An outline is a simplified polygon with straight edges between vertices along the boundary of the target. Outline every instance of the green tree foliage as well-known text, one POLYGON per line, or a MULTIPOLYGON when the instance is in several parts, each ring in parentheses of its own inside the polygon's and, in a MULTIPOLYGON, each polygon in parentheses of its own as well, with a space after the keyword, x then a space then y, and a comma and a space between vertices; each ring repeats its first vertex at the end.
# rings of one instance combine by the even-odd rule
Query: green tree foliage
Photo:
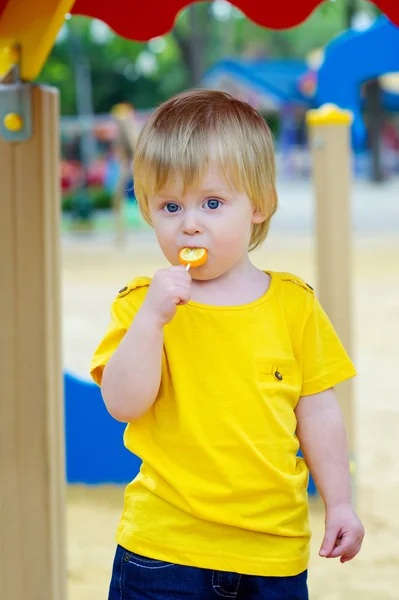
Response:
MULTIPOLYGON (((95 113, 107 113, 115 104, 125 101, 131 103, 138 109, 146 109, 157 105, 171 95, 198 83, 201 73, 217 60, 225 56, 305 57, 309 51, 323 46, 346 27, 349 11, 353 11, 353 0, 329 0, 316 9, 306 22, 297 27, 282 31, 268 30, 250 21, 237 9, 219 1, 212 4, 205 2, 190 6, 179 15, 171 33, 146 43, 130 41, 119 37, 103 25, 84 17, 74 17, 67 21, 38 80, 60 87, 61 95, 61 110, 64 115, 76 114, 75 66, 79 58, 71 45, 70 31, 79 38, 79 45, 88 65, 91 76, 93 109, 95 113)), ((370 9, 369 3, 357 0, 358 7, 370 9)))
POLYGON ((71 50, 69 30, 74 27, 73 33, 79 36, 81 47, 90 66, 94 113, 106 113, 116 104, 124 101, 132 103, 136 108, 148 108, 160 102, 186 84, 184 70, 176 44, 171 35, 165 36, 165 49, 157 55, 148 49, 148 44, 130 41, 113 34, 109 29, 106 40, 96 38, 93 32, 93 23, 89 18, 75 17, 67 22, 44 67, 39 80, 56 86, 61 90, 61 112, 65 115, 77 114, 74 62, 79 59, 71 50), (145 60, 149 55, 154 64, 146 67, 145 60), (145 67, 140 68, 141 60, 145 67))

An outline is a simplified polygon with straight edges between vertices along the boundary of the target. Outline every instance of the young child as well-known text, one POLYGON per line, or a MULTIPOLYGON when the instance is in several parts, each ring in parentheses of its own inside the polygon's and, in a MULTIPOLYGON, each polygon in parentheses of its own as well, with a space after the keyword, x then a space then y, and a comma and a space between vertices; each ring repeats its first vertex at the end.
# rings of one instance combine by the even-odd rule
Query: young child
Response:
POLYGON ((319 555, 349 561, 360 551, 364 530, 351 505, 351 490, 345 429, 332 386, 355 375, 355 370, 311 287, 294 274, 257 270, 247 254, 264 241, 277 206, 273 144, 270 132, 262 117, 248 105, 222 92, 194 91, 174 97, 156 110, 141 132, 134 160, 135 191, 143 216, 153 226, 161 249, 172 266, 158 271, 153 278, 137 277, 121 290, 113 304, 111 325, 93 357, 91 375, 100 386, 106 407, 113 417, 128 424, 124 435, 125 446, 143 460, 139 475, 126 487, 123 515, 117 533, 117 548, 108 600, 208 600, 222 598, 245 600, 306 600, 310 537, 307 498, 308 464, 326 507, 326 532, 319 555), (188 271, 179 262, 179 252, 184 248, 205 248, 209 254, 206 263, 188 271), (306 460, 297 456, 300 445, 306 460))

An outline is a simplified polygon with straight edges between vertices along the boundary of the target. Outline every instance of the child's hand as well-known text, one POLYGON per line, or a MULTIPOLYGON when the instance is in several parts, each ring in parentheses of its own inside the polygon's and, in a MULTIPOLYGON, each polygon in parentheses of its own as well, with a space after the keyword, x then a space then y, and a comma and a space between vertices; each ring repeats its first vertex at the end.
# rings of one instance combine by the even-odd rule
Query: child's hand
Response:
POLYGON ((170 322, 175 315, 178 305, 186 304, 190 299, 192 279, 184 266, 174 266, 168 268, 159 270, 154 276, 142 307, 148 313, 162 326, 170 322))
POLYGON ((325 536, 319 553, 320 557, 333 558, 341 557, 339 562, 344 563, 351 560, 357 555, 360 550, 365 533, 363 526, 353 509, 350 503, 337 505, 333 507, 328 507, 326 511, 326 515, 325 536))

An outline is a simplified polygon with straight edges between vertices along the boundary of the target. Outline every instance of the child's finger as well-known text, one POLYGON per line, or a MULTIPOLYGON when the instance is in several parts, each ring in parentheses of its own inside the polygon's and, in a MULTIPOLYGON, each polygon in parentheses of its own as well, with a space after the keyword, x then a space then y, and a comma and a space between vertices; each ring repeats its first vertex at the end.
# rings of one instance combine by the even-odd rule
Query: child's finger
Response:
POLYGON ((350 561, 355 557, 357 553, 354 554, 342 556, 340 559, 340 562, 343 564, 350 561))
POLYGON ((334 548, 336 543, 338 532, 336 529, 332 529, 327 528, 324 537, 319 553, 320 556, 325 557, 330 556, 330 555, 334 548))
POLYGON ((357 542, 356 538, 353 536, 346 536, 348 537, 338 538, 336 547, 332 551, 329 556, 331 558, 335 558, 343 556, 352 554, 357 542))
POLYGON ((361 548, 362 542, 358 543, 352 552, 341 555, 340 562, 343 563, 347 562, 353 559, 359 552, 361 548))

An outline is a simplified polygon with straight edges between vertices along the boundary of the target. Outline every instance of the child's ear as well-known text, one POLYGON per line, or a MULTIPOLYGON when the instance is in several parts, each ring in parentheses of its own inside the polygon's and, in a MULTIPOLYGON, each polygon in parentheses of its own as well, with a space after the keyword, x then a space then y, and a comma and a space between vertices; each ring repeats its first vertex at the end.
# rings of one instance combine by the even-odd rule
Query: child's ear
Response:
POLYGON ((264 222, 268 217, 269 216, 262 211, 254 210, 252 219, 252 223, 254 224, 258 224, 264 222))

